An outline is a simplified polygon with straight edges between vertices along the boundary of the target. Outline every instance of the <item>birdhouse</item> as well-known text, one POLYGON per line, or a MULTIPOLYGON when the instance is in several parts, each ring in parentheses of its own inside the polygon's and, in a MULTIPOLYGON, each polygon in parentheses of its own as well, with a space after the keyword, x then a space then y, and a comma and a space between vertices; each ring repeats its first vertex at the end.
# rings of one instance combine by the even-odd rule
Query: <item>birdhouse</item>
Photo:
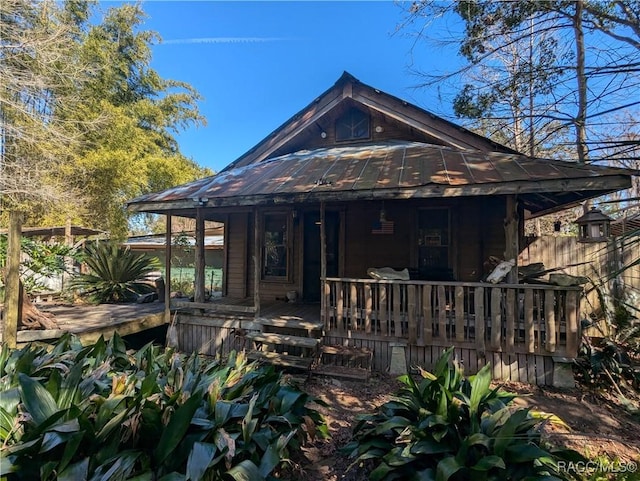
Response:
POLYGON ((612 219, 603 213, 598 209, 594 207, 584 214, 575 221, 579 229, 578 242, 598 242, 605 241, 610 235, 610 224, 612 219))

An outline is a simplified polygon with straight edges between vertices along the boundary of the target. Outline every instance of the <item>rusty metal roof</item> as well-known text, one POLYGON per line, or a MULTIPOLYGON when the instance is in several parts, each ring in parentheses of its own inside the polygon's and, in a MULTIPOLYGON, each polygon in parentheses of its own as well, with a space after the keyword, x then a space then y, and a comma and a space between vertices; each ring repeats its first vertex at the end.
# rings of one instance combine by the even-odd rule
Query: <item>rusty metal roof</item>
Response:
POLYGON ((195 199, 207 199, 207 206, 255 205, 273 202, 288 202, 361 199, 443 197, 460 195, 527 194, 536 194, 537 198, 531 197, 529 209, 536 212, 552 209, 561 205, 625 188, 633 172, 629 170, 551 160, 530 158, 519 154, 501 153, 488 153, 472 150, 461 150, 425 143, 393 141, 375 144, 365 144, 301 151, 223 172, 215 176, 134 199, 128 204, 133 210, 157 212, 192 207, 195 199), (558 192, 555 197, 548 193, 558 192))

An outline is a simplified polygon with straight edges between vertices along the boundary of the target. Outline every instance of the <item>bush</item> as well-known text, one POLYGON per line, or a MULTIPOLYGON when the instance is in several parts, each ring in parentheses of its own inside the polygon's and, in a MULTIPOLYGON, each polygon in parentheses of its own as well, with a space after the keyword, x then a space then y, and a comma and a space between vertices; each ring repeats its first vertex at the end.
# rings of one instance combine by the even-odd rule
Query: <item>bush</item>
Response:
POLYGON ((99 242, 93 246, 89 247, 83 260, 90 269, 90 273, 78 275, 72 279, 71 286, 80 291, 81 295, 88 297, 91 301, 99 303, 107 303, 128 302, 136 300, 138 295, 152 292, 155 288, 151 285, 149 275, 160 267, 157 259, 149 258, 141 254, 134 253, 113 243, 105 243, 99 242))
POLYGON ((477 375, 464 378, 462 369, 452 361, 453 348, 449 348, 438 360, 433 374, 420 369, 421 380, 417 382, 408 374, 399 379, 404 385, 394 398, 382 406, 376 414, 363 416, 354 428, 353 440, 343 448, 343 453, 355 459, 353 465, 369 465, 373 468, 369 476, 369 480, 474 480, 567 479, 568 475, 557 468, 557 459, 582 460, 581 456, 575 451, 552 451, 544 448, 538 428, 542 421, 527 410, 508 407, 515 395, 490 388, 491 372, 487 364, 477 375))
POLYGON ((82 348, 73 337, 66 335, 49 351, 33 345, 14 351, 3 348, 0 355, 0 440, 3 445, 0 474, 11 480, 79 480, 84 479, 189 480, 269 480, 315 433, 326 434, 326 428, 318 412, 308 407, 311 398, 296 388, 285 384, 273 368, 248 363, 242 354, 232 354, 227 361, 205 360, 195 355, 189 357, 149 344, 137 352, 126 352, 122 339, 117 336, 107 343, 101 339, 94 345, 82 348))

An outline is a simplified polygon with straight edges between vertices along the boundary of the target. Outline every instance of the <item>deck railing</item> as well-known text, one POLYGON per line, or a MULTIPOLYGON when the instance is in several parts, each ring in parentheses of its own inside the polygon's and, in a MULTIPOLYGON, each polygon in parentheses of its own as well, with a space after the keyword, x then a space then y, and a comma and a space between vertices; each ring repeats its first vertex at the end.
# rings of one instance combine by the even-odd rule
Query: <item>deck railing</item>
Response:
POLYGON ((342 278, 327 278, 323 281, 322 318, 327 332, 340 335, 401 341, 420 346, 434 345, 472 347, 480 351, 490 350, 495 351, 530 353, 575 357, 580 339, 578 316, 582 292, 581 288, 540 285, 381 280, 342 278))

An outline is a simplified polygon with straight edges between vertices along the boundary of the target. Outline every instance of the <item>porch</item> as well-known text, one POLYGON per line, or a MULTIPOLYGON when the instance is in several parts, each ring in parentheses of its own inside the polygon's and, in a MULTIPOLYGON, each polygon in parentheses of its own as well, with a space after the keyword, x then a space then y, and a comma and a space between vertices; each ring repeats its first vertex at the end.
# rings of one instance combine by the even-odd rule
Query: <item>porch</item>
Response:
POLYGON ((430 369, 444 347, 455 346, 458 359, 464 364, 467 373, 472 374, 488 362, 492 365, 494 378, 527 382, 540 385, 562 384, 567 368, 577 353, 580 336, 579 320, 581 288, 544 285, 496 284, 465 282, 405 281, 326 277, 322 279, 322 296, 320 304, 287 303, 280 301, 263 302, 256 306, 253 299, 236 300, 225 298, 205 303, 177 302, 180 349, 212 355, 248 348, 246 333, 259 331, 264 325, 295 329, 309 329, 308 337, 316 326, 321 325, 320 341, 323 346, 343 346, 373 352, 372 368, 384 372, 404 362, 407 367, 420 366, 430 369))

